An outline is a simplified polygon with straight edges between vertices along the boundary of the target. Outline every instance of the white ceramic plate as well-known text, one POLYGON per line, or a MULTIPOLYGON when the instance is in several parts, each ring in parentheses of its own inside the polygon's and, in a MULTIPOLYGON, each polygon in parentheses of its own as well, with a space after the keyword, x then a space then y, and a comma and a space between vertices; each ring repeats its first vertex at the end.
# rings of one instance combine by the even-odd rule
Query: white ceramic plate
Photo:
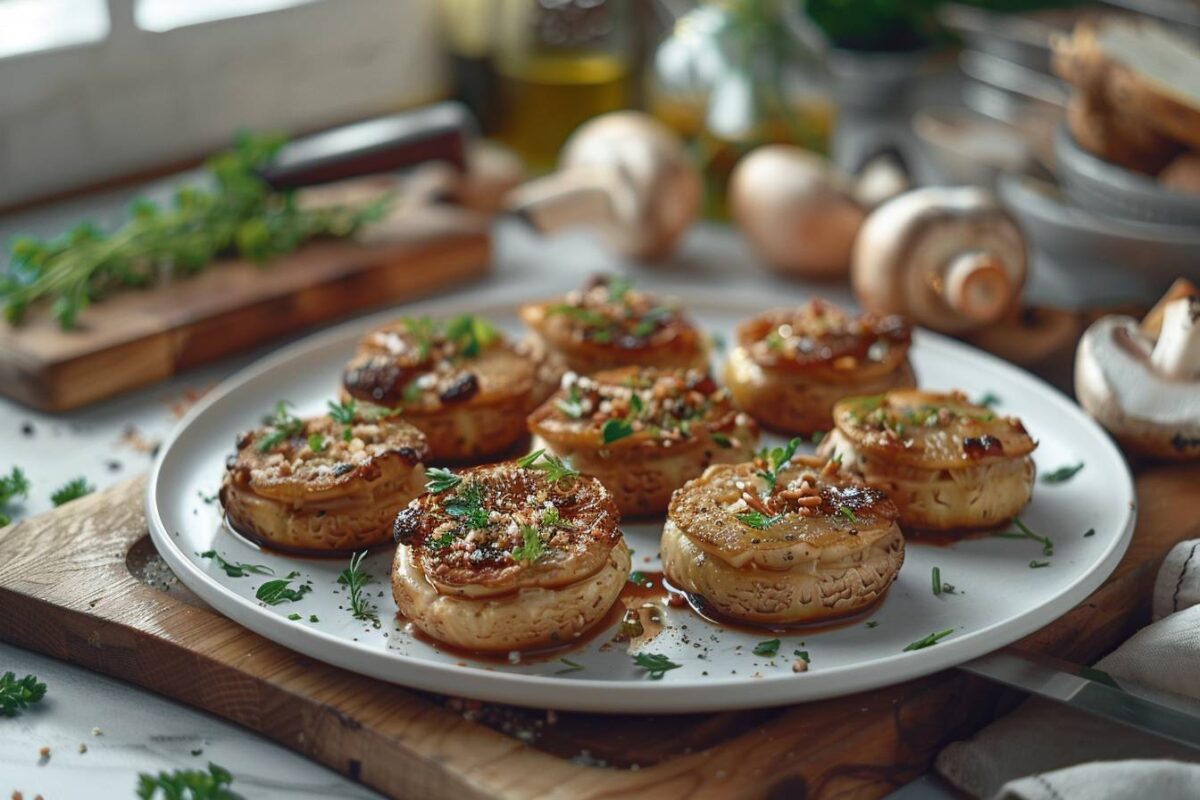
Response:
MULTIPOLYGON (((219 505, 212 501, 237 432, 255 426, 279 398, 294 401, 300 413, 322 411, 359 336, 379 317, 339 327, 287 348, 225 382, 190 412, 165 444, 150 478, 147 507, 151 533, 160 553, 186 585, 221 613, 274 641, 312 657, 363 674, 425 690, 513 704, 604 712, 692 712, 763 706, 830 697, 892 684, 956 665, 1006 645, 1054 620, 1084 599, 1108 576, 1126 549, 1135 518, 1131 475, 1118 451, 1099 427, 1056 390, 1000 360, 935 334, 919 331, 911 354, 922 387, 962 389, 974 397, 995 393, 1000 411, 1019 415, 1040 445, 1035 454, 1040 474, 1081 461, 1086 467, 1067 483, 1039 484, 1022 518, 1033 530, 1054 539, 1054 557, 1046 559, 1036 541, 990 537, 969 539, 947 547, 912 544, 896 584, 869 617, 829 630, 798 630, 783 637, 776 657, 754 655, 754 645, 777 634, 717 628, 687 609, 665 608, 666 629, 644 649, 683 665, 656 681, 634 665, 625 644, 612 644, 613 625, 576 650, 522 663, 480 661, 441 651, 412 636, 397 613, 386 581, 392 548, 381 548, 363 563, 374 578, 369 595, 382 623, 377 627, 353 619, 336 578, 346 561, 294 557, 258 550, 223 528, 219 505), (199 554, 212 548, 230 560, 270 566, 279 577, 295 570, 312 590, 298 602, 267 606, 253 599, 265 576, 232 578, 199 554), (905 653, 908 644, 945 628, 954 631, 934 646, 905 653), (937 597, 932 593, 932 567, 957 591, 937 597), (806 650, 812 660, 808 672, 793 673, 794 651, 806 650), (582 667, 571 672, 559 655, 582 667)), ((773 302, 693 294, 683 297, 701 326, 728 339, 736 322, 773 302)), ((621 526, 634 552, 634 569, 657 571, 660 524, 635 523, 621 526)), ((511 293, 469 309, 518 334, 513 307, 519 298, 511 293)), ((407 313, 447 314, 464 310, 461 305, 443 302, 405 309, 407 313)))

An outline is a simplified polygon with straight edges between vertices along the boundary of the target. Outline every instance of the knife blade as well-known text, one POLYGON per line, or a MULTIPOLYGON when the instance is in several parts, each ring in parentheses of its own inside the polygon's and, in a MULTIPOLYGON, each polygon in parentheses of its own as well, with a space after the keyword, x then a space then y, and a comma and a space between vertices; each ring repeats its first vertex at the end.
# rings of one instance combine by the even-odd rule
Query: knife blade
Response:
POLYGON ((1119 681, 1102 671, 1039 654, 1006 648, 958 666, 964 671, 1062 704, 1075 709, 1195 748, 1200 749, 1200 702, 1180 695, 1143 686, 1123 679, 1119 681))

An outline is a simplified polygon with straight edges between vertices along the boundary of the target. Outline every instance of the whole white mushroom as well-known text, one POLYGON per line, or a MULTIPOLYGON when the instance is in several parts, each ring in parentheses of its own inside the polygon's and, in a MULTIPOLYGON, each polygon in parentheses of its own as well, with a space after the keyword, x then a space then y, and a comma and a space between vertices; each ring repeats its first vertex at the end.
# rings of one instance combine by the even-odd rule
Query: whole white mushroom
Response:
POLYGON ((1118 314, 1104 317, 1092 324, 1079 342, 1075 367, 1075 391, 1080 404, 1130 452, 1176 460, 1200 458, 1200 293, 1172 299, 1161 306, 1161 329, 1155 341, 1134 318, 1118 314))
POLYGON ((848 181, 825 159, 801 148, 787 145, 766 145, 756 149, 741 159, 731 174, 728 197, 732 216, 760 258, 777 271, 804 277, 827 278, 847 275, 855 239, 865 217, 865 211, 854 197, 848 181))

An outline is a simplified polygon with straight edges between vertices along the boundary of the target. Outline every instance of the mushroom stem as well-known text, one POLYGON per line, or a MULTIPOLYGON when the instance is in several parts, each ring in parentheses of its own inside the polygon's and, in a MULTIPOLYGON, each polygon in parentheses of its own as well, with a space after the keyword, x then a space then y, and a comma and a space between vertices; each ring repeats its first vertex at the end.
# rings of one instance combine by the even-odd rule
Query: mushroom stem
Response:
POLYGON ((1185 380, 1194 380, 1200 378, 1200 296, 1189 296, 1170 301, 1163 310, 1161 333, 1152 351, 1150 360, 1157 371, 1164 376, 1185 380))
POLYGON ((613 181, 600 170, 581 168, 562 171, 528 182, 510 192, 506 203, 508 211, 529 224, 540 233, 547 234, 578 225, 595 224, 614 224, 613 181))
POLYGON ((969 251, 957 255, 949 262, 945 270, 941 293, 947 304, 961 315, 979 324, 988 324, 996 321, 1002 317, 1011 303, 1013 286, 1003 262, 995 255, 986 251, 969 251))

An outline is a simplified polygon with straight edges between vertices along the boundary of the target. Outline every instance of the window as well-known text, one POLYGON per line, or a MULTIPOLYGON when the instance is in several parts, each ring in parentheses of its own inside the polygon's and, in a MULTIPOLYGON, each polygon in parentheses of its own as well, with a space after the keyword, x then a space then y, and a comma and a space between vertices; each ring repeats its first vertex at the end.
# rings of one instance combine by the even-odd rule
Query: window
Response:
POLYGON ((154 32, 161 32, 212 21, 263 13, 305 4, 315 0, 137 0, 134 10, 135 23, 141 29, 154 32))
POLYGON ((106 0, 0 0, 0 58, 94 42, 103 40, 109 34, 110 22, 106 0))

